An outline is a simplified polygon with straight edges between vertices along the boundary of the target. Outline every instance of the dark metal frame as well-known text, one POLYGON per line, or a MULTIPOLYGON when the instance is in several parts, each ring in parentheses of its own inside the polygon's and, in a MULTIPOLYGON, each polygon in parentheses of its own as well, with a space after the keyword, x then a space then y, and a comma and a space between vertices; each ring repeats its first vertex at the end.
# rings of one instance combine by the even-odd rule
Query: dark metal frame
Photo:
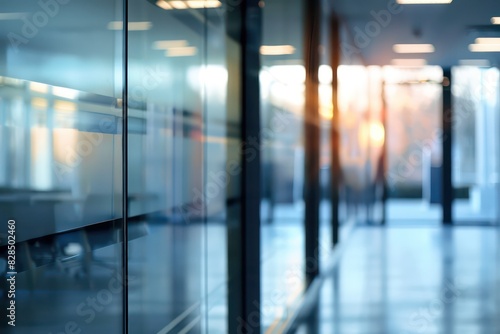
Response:
POLYGON ((452 173, 452 142, 453 120, 452 95, 451 89, 452 77, 451 68, 445 68, 443 71, 443 89, 442 100, 443 104, 442 125, 442 150, 443 154, 442 159, 442 221, 443 225, 451 225, 453 221, 452 210, 453 196, 452 173))
POLYGON ((319 157, 320 133, 319 100, 318 92, 319 86, 318 70, 320 63, 319 47, 320 43, 320 0, 304 0, 305 25, 304 30, 304 61, 306 70, 305 93, 305 113, 304 117, 305 121, 304 127, 305 149, 305 227, 305 265, 306 283, 308 287, 319 273, 319 209, 320 197, 319 174, 320 168, 319 157))
POLYGON ((330 171, 331 201, 331 214, 332 236, 332 243, 334 247, 339 241, 339 191, 341 180, 340 145, 340 118, 338 104, 338 73, 337 69, 340 64, 340 22, 336 16, 330 17, 330 64, 332 68, 332 95, 333 115, 331 120, 330 133, 330 143, 331 165, 330 171))
POLYGON ((261 329, 260 286, 260 199, 261 195, 260 186, 261 170, 260 147, 260 83, 259 79, 260 65, 261 25, 262 15, 258 0, 246 0, 235 7, 227 8, 227 35, 237 43, 240 51, 239 65, 235 73, 229 73, 230 77, 237 79, 241 85, 240 106, 241 119, 240 130, 241 145, 239 154, 241 163, 240 186, 241 197, 231 205, 228 201, 228 329, 230 333, 260 333, 261 329), (257 138, 259 145, 256 156, 250 160, 245 157, 243 148, 250 138, 257 138))

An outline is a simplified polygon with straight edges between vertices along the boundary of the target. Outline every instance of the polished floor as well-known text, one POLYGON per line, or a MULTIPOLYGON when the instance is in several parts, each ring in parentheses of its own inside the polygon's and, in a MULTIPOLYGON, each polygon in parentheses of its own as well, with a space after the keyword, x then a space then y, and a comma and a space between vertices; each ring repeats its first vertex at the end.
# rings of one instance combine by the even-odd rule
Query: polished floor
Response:
POLYGON ((410 334, 414 333, 449 334, 500 333, 500 233, 496 227, 454 227, 450 228, 422 226, 402 227, 359 227, 353 233, 341 253, 339 260, 330 272, 326 273, 311 314, 295 332, 302 334, 309 333, 376 334, 410 334))

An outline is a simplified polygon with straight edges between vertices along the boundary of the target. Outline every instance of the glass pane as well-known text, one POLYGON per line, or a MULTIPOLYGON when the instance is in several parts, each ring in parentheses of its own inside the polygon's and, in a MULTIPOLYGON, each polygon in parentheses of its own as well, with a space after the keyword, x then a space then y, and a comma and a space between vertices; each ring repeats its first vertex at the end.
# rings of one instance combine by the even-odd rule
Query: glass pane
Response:
POLYGON ((453 205, 453 214, 456 222, 491 223, 496 223, 498 215, 497 203, 498 199, 498 151, 499 135, 497 128, 500 119, 498 110, 499 80, 499 71, 495 68, 464 67, 453 67, 452 80, 452 89, 454 114, 452 150, 453 158, 453 183, 455 199, 453 205))
POLYGON ((388 66, 384 68, 385 91, 384 89, 387 111, 387 183, 389 190, 389 199, 387 203, 388 220, 403 222, 412 222, 426 220, 436 223, 441 219, 440 193, 442 150, 441 134, 442 104, 442 71, 440 67, 430 66, 418 68, 400 68, 388 66))
POLYGON ((280 328, 299 299, 304 289, 304 234, 304 204, 303 200, 304 178, 304 147, 303 140, 305 91, 305 69, 303 63, 303 43, 302 39, 303 17, 301 1, 266 1, 263 11, 263 43, 260 74, 261 94, 262 172, 261 241, 261 311, 263 332, 271 327, 280 328))
POLYGON ((129 230, 146 227, 148 234, 129 242, 129 275, 137 278, 137 283, 129 286, 129 332, 134 333, 177 333, 226 332, 227 320, 226 175, 226 143, 232 140, 226 108, 227 71, 226 60, 224 9, 219 1, 153 2, 129 0, 128 77, 129 88, 128 177, 129 230))
POLYGON ((366 195, 370 185, 370 167, 368 158, 370 141, 367 135, 370 105, 369 84, 369 73, 367 67, 355 65, 343 65, 338 68, 338 87, 340 122, 340 137, 341 143, 340 156, 342 176, 341 199, 341 207, 342 221, 347 223, 343 230, 349 230, 349 226, 358 220, 365 220, 367 216, 366 195))
MULTIPOLYGON (((2 12, 12 14, 0 22, 1 35, 6 37, 0 44, 0 194, 1 247, 6 245, 7 219, 16 221, 16 315, 16 327, 7 326, 5 321, 0 322, 1 333, 63 332, 122 333, 122 260, 120 240, 122 209, 122 113, 121 104, 122 32, 108 29, 108 22, 122 20, 121 1, 94 2, 57 0, 31 1, 2 3, 2 12)), ((0 263, 2 278, 11 268, 7 267, 6 247, 2 247, 0 263)), ((2 279, 2 303, 10 301, 2 279)))

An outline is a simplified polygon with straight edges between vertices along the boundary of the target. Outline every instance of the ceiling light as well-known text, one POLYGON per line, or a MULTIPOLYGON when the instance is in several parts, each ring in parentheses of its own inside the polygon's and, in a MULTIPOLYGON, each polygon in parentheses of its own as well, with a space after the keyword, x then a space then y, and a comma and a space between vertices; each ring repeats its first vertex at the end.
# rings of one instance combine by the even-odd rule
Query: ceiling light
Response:
POLYGON ((392 59, 391 64, 395 66, 406 67, 419 67, 427 65, 427 61, 424 59, 392 59))
POLYGON ((152 23, 150 22, 129 22, 128 25, 128 30, 131 31, 139 31, 150 30, 152 26, 152 23))
POLYGON ((53 93, 53 95, 68 99, 74 99, 78 97, 79 92, 76 90, 71 89, 62 87, 53 87, 52 91, 53 93))
POLYGON ((435 51, 434 45, 430 44, 395 44, 393 47, 393 51, 396 53, 431 53, 435 51))
POLYGON ((158 50, 166 50, 170 48, 173 48, 184 47, 188 46, 188 41, 186 40, 158 40, 160 41, 155 41, 153 44, 153 49, 158 50))
POLYGON ((469 50, 472 52, 500 52, 500 44, 470 44, 469 46, 469 50))
POLYGON ((400 4, 449 4, 454 0, 397 0, 397 3, 400 4))
POLYGON ((186 2, 189 8, 197 9, 200 8, 204 8, 205 6, 205 1, 201 0, 196 0, 192 1, 188 1, 186 2))
POLYGON ((197 52, 197 48, 193 46, 190 46, 186 47, 174 47, 167 49, 166 53, 164 54, 168 57, 177 57, 194 56, 197 52))
POLYGON ((462 59, 464 60, 459 60, 459 65, 463 66, 467 66, 486 67, 490 67, 490 61, 486 59, 462 59))
POLYGON ((500 24, 500 17, 492 17, 491 19, 491 23, 494 24, 500 24))
POLYGON ((205 8, 217 8, 222 6, 222 3, 220 1, 216 0, 205 0, 204 2, 205 8))
MULTIPOLYGON (((141 31, 150 30, 152 26, 151 22, 145 21, 147 22, 129 22, 128 25, 128 30, 131 31, 141 31)), ((123 28, 123 22, 121 21, 113 21, 108 23, 108 29, 111 30, 122 30, 123 28)))
POLYGON ((188 7, 196 9, 197 8, 217 8, 223 5, 222 4, 220 1, 216 0, 189 0, 191 1, 186 1, 188 7))
POLYGON ((43 94, 46 94, 48 91, 49 86, 45 84, 36 82, 30 82, 29 87, 31 91, 43 94))
POLYGON ((178 9, 186 9, 188 8, 187 4, 183 1, 170 1, 169 3, 173 8, 178 9))
POLYGON ((173 9, 173 8, 168 2, 161 0, 160 0, 156 2, 156 5, 161 8, 167 10, 173 9))
POLYGON ((476 44, 500 44, 500 38, 493 38, 487 37, 489 38, 476 38, 475 43, 476 44))
POLYGON ((291 45, 262 45, 260 49, 260 53, 263 55, 289 55, 294 53, 295 52, 295 48, 291 45))

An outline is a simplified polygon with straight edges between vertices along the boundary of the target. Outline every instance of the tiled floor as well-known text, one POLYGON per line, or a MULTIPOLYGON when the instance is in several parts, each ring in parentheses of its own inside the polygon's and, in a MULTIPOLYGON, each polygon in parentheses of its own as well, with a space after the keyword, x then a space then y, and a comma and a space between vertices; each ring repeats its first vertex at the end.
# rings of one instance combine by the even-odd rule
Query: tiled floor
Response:
POLYGON ((335 269, 326 275, 321 287, 313 315, 298 329, 297 333, 387 334, 438 333, 468 334, 481 333, 500 333, 500 234, 498 229, 493 227, 455 227, 451 228, 433 227, 358 227, 347 244, 335 269))

